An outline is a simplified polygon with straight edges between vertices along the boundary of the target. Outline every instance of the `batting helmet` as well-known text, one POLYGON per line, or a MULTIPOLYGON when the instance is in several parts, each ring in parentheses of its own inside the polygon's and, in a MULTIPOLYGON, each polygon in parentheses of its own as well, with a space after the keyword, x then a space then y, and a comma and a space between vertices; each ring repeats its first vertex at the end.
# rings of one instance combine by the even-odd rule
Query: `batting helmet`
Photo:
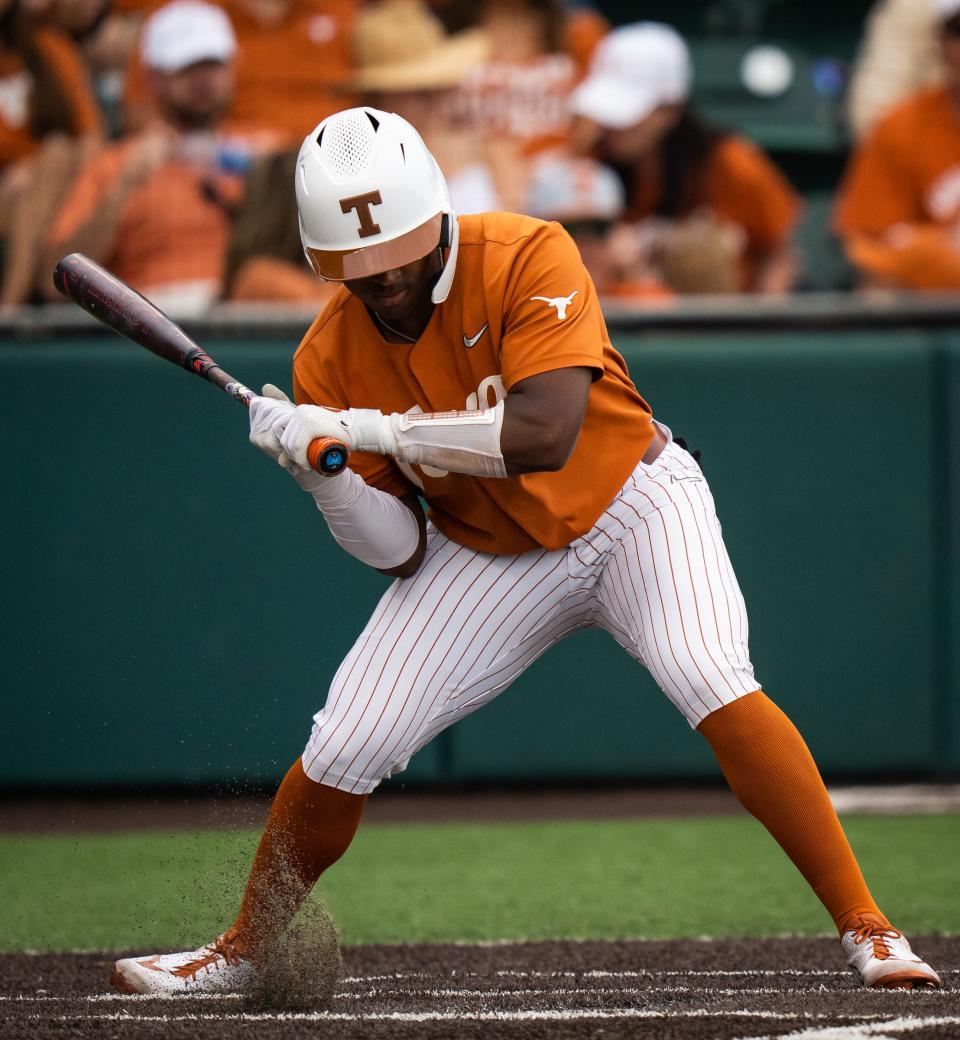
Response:
POLYGON ((420 259, 439 247, 449 249, 444 268, 432 292, 433 303, 441 303, 448 295, 455 268, 457 248, 457 223, 443 174, 416 129, 399 115, 365 107, 343 110, 323 120, 304 140, 297 161, 296 189, 302 245, 314 272, 323 280, 342 281, 382 273, 420 259))

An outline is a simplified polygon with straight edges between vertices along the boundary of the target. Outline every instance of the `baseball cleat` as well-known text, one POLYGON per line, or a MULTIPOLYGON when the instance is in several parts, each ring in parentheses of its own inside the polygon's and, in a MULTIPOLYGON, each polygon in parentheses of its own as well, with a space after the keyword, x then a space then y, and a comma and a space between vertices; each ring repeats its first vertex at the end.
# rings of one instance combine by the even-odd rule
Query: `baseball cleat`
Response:
POLYGON ((849 964, 857 971, 865 987, 913 989, 941 987, 942 983, 936 972, 913 952, 907 939, 898 931, 880 919, 869 916, 860 916, 852 922, 856 926, 842 933, 841 942, 849 964))
POLYGON ((229 931, 198 950, 121 959, 115 963, 110 982, 113 987, 129 994, 181 995, 185 994, 243 992, 257 976, 257 967, 238 950, 236 933, 229 931))

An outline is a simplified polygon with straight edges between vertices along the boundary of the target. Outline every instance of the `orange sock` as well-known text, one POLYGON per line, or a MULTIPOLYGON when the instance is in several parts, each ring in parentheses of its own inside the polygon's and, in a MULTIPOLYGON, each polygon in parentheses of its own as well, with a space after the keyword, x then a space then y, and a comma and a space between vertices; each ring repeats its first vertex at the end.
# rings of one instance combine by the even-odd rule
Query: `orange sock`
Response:
POLYGON ((367 796, 350 794, 307 778, 299 758, 289 770, 277 791, 265 829, 258 846, 234 928, 240 945, 254 951, 270 938, 281 933, 300 907, 321 874, 344 853, 355 835, 367 796))
POLYGON ((862 914, 889 924, 878 909, 868 889, 809 750, 796 728, 778 707, 759 690, 716 710, 700 724, 699 730, 709 742, 731 788, 742 805, 771 833, 826 907, 841 934, 862 914))

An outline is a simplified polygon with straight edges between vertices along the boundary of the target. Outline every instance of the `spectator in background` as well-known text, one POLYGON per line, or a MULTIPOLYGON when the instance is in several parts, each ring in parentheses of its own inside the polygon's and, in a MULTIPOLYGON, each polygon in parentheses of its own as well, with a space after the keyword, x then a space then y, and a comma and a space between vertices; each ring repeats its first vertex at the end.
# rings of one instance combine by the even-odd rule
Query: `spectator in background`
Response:
POLYGON ((101 152, 84 166, 57 218, 50 236, 49 259, 77 250, 102 263, 161 306, 183 314, 201 311, 220 291, 231 207, 237 203, 242 186, 241 174, 258 142, 254 134, 228 130, 224 121, 232 99, 235 38, 228 18, 220 8, 194 0, 176 0, 155 12, 145 23, 142 39, 143 58, 157 106, 157 118, 141 132, 101 152))
POLYGON ((836 202, 835 225, 852 263, 860 270, 864 285, 916 289, 960 289, 960 0, 936 0, 938 41, 947 81, 942 85, 916 93, 884 116, 853 154, 836 202))
POLYGON ((0 0, 0 238, 3 244, 3 271, 0 283, 0 308, 5 310, 29 300, 35 283, 42 236, 78 165, 100 142, 104 130, 86 67, 73 42, 50 15, 45 20, 22 0, 0 0))
POLYGON ((101 121, 84 62, 69 37, 53 22, 38 20, 22 0, 0 0, 0 153, 0 167, 4 168, 16 161, 36 153, 47 136, 56 133, 77 137, 101 133, 101 121))
POLYGON ((656 23, 638 23, 615 30, 599 44, 587 77, 572 95, 571 106, 578 118, 573 131, 573 148, 592 153, 616 169, 624 181, 627 201, 625 219, 639 226, 635 238, 637 251, 658 248, 666 229, 683 227, 681 253, 694 258, 700 248, 709 249, 714 260, 704 270, 705 282, 676 278, 687 282, 680 291, 717 291, 725 286, 748 292, 781 293, 791 288, 797 269, 790 238, 801 208, 799 198, 773 163, 747 139, 709 127, 694 111, 688 99, 691 77, 689 54, 681 37, 670 27, 656 23))
POLYGON ((568 98, 594 48, 607 29, 607 23, 595 13, 586 10, 568 11, 562 0, 485 0, 472 6, 476 25, 484 29, 490 38, 490 59, 467 72, 458 90, 457 113, 470 127, 488 142, 492 162, 504 166, 497 178, 499 185, 514 185, 513 190, 502 194, 501 204, 504 209, 521 210, 525 194, 526 176, 518 173, 518 162, 549 149, 567 145, 571 121, 568 98))
POLYGON ((922 88, 942 84, 943 68, 938 40, 938 0, 878 0, 871 9, 851 75, 847 96, 847 121, 854 140, 861 140, 879 118, 905 98, 922 88))
POLYGON ((223 299, 240 302, 272 302, 325 304, 337 290, 337 284, 320 281, 306 263, 300 236, 295 192, 292 188, 296 172, 297 150, 263 156, 251 166, 243 199, 235 215, 225 261, 223 299))
MULTIPOLYGON (((284 146, 299 146, 307 132, 330 113, 357 103, 341 89, 351 69, 349 41, 358 0, 223 0, 222 5, 232 21, 238 42, 235 91, 229 114, 234 122, 275 132, 284 146)), ((150 114, 151 100, 145 88, 142 64, 135 55, 128 73, 125 98, 126 125, 131 128, 141 127, 150 114)))
POLYGON ((423 0, 383 0, 360 11, 353 36, 353 52, 357 70, 347 83, 372 107, 397 113, 416 126, 444 173, 456 213, 465 214, 501 209, 500 197, 514 193, 526 172, 526 164, 517 156, 508 164, 506 149, 489 141, 457 117, 454 107, 456 89, 463 77, 489 57, 491 39, 483 29, 468 29, 448 36, 423 0))
POLYGON ((79 50, 86 62, 97 101, 109 132, 114 136, 120 131, 120 109, 124 76, 129 59, 135 48, 144 12, 138 8, 155 7, 157 3, 147 0, 50 0, 58 22, 79 50))
POLYGON ((664 285, 647 256, 636 257, 632 251, 618 248, 616 226, 624 211, 625 200, 622 182, 615 172, 592 159, 583 157, 548 156, 534 164, 524 211, 532 216, 561 223, 577 244, 582 260, 601 296, 629 300, 662 300, 673 295, 664 285))

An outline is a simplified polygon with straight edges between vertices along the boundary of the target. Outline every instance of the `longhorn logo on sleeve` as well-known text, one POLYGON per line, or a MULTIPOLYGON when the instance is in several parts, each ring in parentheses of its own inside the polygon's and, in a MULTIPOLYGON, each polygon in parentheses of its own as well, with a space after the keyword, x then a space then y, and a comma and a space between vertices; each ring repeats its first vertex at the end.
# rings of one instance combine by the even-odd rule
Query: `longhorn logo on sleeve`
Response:
POLYGON ((567 308, 571 305, 574 298, 578 293, 578 290, 574 290, 569 296, 550 298, 543 296, 536 296, 529 298, 533 301, 542 301, 546 303, 550 306, 556 308, 558 320, 564 320, 567 315, 567 308))

